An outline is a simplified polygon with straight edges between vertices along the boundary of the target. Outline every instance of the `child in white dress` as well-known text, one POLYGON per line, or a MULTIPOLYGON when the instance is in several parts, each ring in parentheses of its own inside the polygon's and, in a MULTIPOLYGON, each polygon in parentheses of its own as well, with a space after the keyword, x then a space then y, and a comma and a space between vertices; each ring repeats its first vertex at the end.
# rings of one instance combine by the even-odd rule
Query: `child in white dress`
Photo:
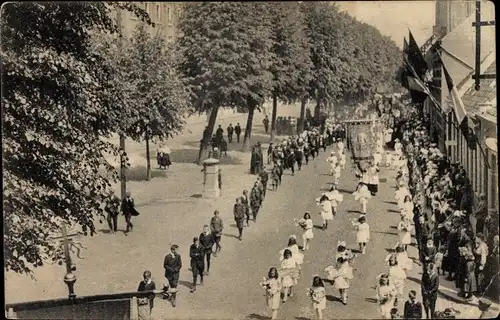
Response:
POLYGON ((326 230, 328 226, 328 221, 333 220, 333 215, 331 202, 326 194, 324 194, 318 199, 316 199, 317 204, 321 207, 321 211, 320 213, 323 220, 323 223, 322 230, 326 230))
POLYGON ((283 290, 283 298, 282 302, 286 302, 288 297, 288 296, 293 297, 292 289, 297 283, 297 279, 298 273, 297 264, 295 260, 292 256, 290 249, 285 249, 284 254, 284 258, 281 263, 280 274, 281 279, 281 283, 283 290))
POLYGON ((401 245, 402 245, 405 251, 407 251, 407 246, 412 243, 411 242, 411 233, 413 229, 411 222, 407 216, 403 215, 402 215, 399 223, 397 227, 401 245))
POLYGON ((341 151, 339 151, 339 158, 340 158, 339 162, 342 169, 345 169, 346 165, 346 158, 345 151, 343 150, 341 151))
POLYGON ((365 255, 366 245, 369 241, 370 237, 369 225, 366 223, 366 219, 365 215, 363 215, 358 218, 358 221, 353 223, 357 231, 356 234, 356 242, 357 242, 359 246, 359 250, 363 255, 364 253, 365 255))
POLYGON ((302 251, 305 251, 309 249, 309 241, 314 238, 313 230, 312 230, 314 225, 309 212, 304 213, 304 217, 297 222, 297 225, 301 227, 304 231, 303 236, 302 234, 303 244, 302 251))
POLYGON ((337 162, 334 168, 334 184, 337 185, 339 184, 339 182, 341 175, 341 166, 340 162, 337 162))
POLYGON ((325 160, 330 164, 330 175, 334 175, 335 166, 337 165, 338 159, 335 153, 336 152, 331 152, 330 156, 325 160))
POLYGON ((278 273, 276 267, 271 267, 268 273, 268 277, 263 279, 264 280, 260 284, 266 291, 266 303, 267 307, 271 310, 272 315, 271 319, 277 319, 278 314, 278 310, 280 305, 281 283, 280 282, 278 273))
POLYGON ((393 285, 396 290, 397 294, 394 300, 394 306, 398 306, 398 299, 402 299, 404 294, 405 281, 407 277, 405 272, 401 266, 399 266, 396 258, 391 258, 389 261, 389 283, 393 285))
POLYGON ((322 280, 317 274, 313 278, 312 288, 308 289, 308 294, 312 301, 312 306, 315 312, 316 319, 321 320, 323 319, 323 312, 326 308, 326 291, 322 280))
POLYGON ((404 201, 400 209, 401 209, 401 214, 407 216, 412 222, 414 215, 413 211, 414 209, 414 205, 410 195, 406 195, 404 199, 404 201))
POLYGON ((359 201, 361 205, 361 210, 363 214, 366 214, 366 208, 368 201, 371 197, 371 194, 366 185, 362 183, 361 182, 358 186, 357 190, 353 193, 355 200, 359 201))
POLYGON ((355 257, 356 257, 352 252, 351 250, 347 249, 346 242, 344 241, 338 241, 336 254, 335 257, 335 261, 340 257, 348 261, 351 265, 353 262, 355 257))
POLYGON ((350 282, 353 278, 353 272, 352 268, 349 264, 348 260, 346 260, 339 256, 335 267, 331 266, 327 267, 325 270, 327 273, 327 279, 333 282, 333 286, 338 289, 341 297, 342 302, 345 306, 347 303, 347 291, 350 286, 350 282))
POLYGON ((300 270, 303 263, 304 256, 300 251, 296 241, 296 236, 292 234, 289 238, 288 242, 288 246, 279 252, 279 260, 282 261, 284 260, 284 251, 287 249, 291 251, 293 257, 297 264, 298 269, 300 270))
POLYGON ((332 209, 332 214, 335 215, 337 211, 338 204, 343 201, 343 195, 337 191, 335 186, 332 186, 329 192, 327 193, 326 194, 329 199, 331 203, 332 209))
POLYGON ((379 280, 379 285, 377 289, 377 295, 380 308, 381 315, 383 319, 391 319, 390 312, 394 305, 394 301, 397 295, 396 289, 389 282, 389 278, 382 276, 379 280))

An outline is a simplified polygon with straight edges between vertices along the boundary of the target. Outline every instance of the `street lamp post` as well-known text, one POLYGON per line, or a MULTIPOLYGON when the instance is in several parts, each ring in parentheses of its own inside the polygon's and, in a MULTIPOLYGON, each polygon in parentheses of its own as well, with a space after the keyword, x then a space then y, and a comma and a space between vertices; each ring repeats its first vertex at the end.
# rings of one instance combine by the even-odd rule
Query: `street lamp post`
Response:
POLYGON ((71 258, 69 252, 69 242, 67 234, 67 229, 66 224, 62 224, 62 232, 64 251, 65 260, 66 266, 66 270, 67 272, 63 280, 65 280, 64 281, 68 287, 69 297, 69 299, 73 299, 77 296, 74 292, 74 285, 76 281, 76 276, 71 272, 76 269, 71 263, 71 258))

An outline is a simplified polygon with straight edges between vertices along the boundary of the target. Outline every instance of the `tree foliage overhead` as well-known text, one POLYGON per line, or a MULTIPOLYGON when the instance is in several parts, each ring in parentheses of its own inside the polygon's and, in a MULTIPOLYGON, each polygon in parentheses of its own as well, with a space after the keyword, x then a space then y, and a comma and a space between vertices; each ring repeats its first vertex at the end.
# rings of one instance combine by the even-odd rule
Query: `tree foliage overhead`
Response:
POLYGON ((48 239, 49 233, 58 231, 60 221, 80 225, 85 233, 95 234, 93 216, 102 214, 103 203, 111 198, 110 187, 116 176, 115 170, 105 161, 103 153, 118 153, 114 146, 99 138, 119 131, 119 120, 115 116, 120 113, 120 106, 115 104, 112 76, 113 72, 102 55, 92 49, 91 40, 94 34, 117 32, 116 24, 111 16, 111 9, 121 8, 135 12, 140 18, 150 23, 148 15, 133 4, 124 4, 97 2, 10 3, 3 6, 1 27, 2 45, 2 74, 4 87, 2 101, 4 114, 3 131, 4 177, 4 226, 5 270, 23 273, 43 264, 45 255, 54 249, 48 239))
POLYGON ((179 68, 187 77, 194 90, 195 106, 202 111, 209 109, 214 106, 237 107, 246 106, 249 100, 262 103, 271 85, 272 76, 268 70, 272 59, 270 52, 271 45, 269 24, 266 20, 266 4, 255 2, 192 2, 185 5, 179 26, 180 36, 177 42, 180 62, 179 68))
POLYGON ((273 91, 281 101, 288 103, 293 102, 302 97, 307 89, 311 78, 310 70, 312 66, 310 55, 311 48, 306 33, 304 14, 299 3, 295 2, 269 2, 268 4, 272 30, 271 34, 273 43, 271 50, 273 54, 274 60, 270 67, 273 77, 273 91))

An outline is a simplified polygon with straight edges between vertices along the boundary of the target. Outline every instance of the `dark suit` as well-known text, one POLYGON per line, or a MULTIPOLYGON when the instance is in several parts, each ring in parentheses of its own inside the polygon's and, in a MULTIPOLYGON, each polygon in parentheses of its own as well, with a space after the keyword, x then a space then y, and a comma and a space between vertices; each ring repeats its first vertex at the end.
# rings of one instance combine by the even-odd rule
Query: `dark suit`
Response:
POLYGON ((418 300, 413 303, 409 301, 406 301, 404 307, 404 319, 422 319, 422 305, 418 300))
POLYGON ((182 267, 182 262, 181 257, 179 254, 175 253, 173 258, 172 253, 169 253, 169 254, 165 256, 164 263, 165 272, 165 276, 167 279, 171 288, 177 288, 177 286, 179 278, 180 270, 182 267))
POLYGON ((206 233, 201 233, 199 237, 200 244, 204 247, 204 255, 206 258, 207 272, 209 271, 210 267, 210 260, 213 249, 213 244, 214 246, 215 241, 214 237, 212 233, 204 234, 206 233))
POLYGON ((430 275, 426 272, 424 272, 422 277, 421 284, 421 288, 423 300, 423 304, 426 312, 427 318, 434 316, 435 308, 439 286, 439 277, 435 271, 430 275))
POLYGON ((250 204, 252 211, 254 221, 255 220, 256 220, 257 215, 262 202, 262 195, 258 188, 259 187, 254 186, 250 194, 250 204))
POLYGON ((197 277, 199 275, 200 275, 201 281, 203 284, 204 266, 204 261, 205 249, 200 243, 197 247, 194 243, 190 247, 190 259, 191 257, 190 265, 192 270, 193 276, 193 287, 196 287, 197 277))
POLYGON ((234 131, 236 135, 237 139, 237 143, 239 143, 240 142, 241 128, 238 124, 234 129, 234 131))
POLYGON ((132 228, 133 230, 133 225, 131 222, 131 218, 135 211, 135 203, 133 199, 129 197, 127 197, 122 200, 122 211, 125 217, 126 223, 126 232, 129 232, 132 228))

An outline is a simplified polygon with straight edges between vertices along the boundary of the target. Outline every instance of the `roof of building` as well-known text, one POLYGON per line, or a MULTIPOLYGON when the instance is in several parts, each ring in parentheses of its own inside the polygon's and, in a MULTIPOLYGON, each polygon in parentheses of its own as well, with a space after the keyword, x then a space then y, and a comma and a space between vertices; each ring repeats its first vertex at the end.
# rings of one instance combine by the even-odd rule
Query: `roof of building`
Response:
MULTIPOLYGON (((467 112, 479 114, 487 114, 496 117, 497 112, 496 109, 496 98, 497 94, 496 83, 496 79, 481 79, 481 85, 480 90, 476 91, 473 84, 470 88, 469 87, 462 97, 462 100, 466 108, 467 112), (491 106, 487 106, 488 103, 491 106)), ((496 60, 485 70, 484 74, 496 74, 496 60)))
MULTIPOLYGON (((468 18, 459 25, 441 39, 442 55, 443 61, 455 84, 459 87, 464 83, 464 79, 468 78, 470 74, 474 70, 476 53, 476 40, 475 29, 472 25, 475 20, 475 13, 468 18)), ((481 56, 483 61, 490 53, 494 53, 496 48, 495 43, 495 27, 486 26, 481 28, 481 56)), ((487 2, 482 4, 481 13, 481 21, 495 20, 494 6, 493 3, 487 2)))

